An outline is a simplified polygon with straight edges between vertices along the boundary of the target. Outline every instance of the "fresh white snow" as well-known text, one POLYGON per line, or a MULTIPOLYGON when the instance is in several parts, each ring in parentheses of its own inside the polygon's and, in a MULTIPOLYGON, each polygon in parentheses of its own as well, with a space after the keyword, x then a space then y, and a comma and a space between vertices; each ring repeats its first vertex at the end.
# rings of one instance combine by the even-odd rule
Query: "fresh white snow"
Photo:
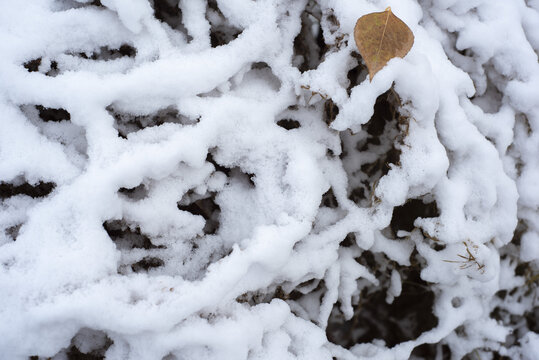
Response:
MULTIPOLYGON (((113 360, 210 359, 423 359, 414 349, 432 343, 438 358, 472 356, 493 360, 494 353, 514 359, 538 358, 539 212, 539 1, 535 0, 133 0, 0 0, 0 359, 68 358, 72 349, 113 360), (335 323, 353 321, 370 295, 380 292, 387 306, 407 296, 408 273, 416 271, 433 302, 431 309, 418 310, 436 318, 434 326, 396 345, 379 338, 346 346, 334 339, 335 323), (415 44, 405 59, 393 59, 370 82, 358 56, 352 30, 359 16, 388 7, 413 30, 415 44), (436 214, 415 219, 408 230, 391 221, 393 213, 412 201, 436 205, 436 214), (381 133, 369 128, 381 94, 401 116, 387 121, 381 133)), ((346 334, 355 340, 363 336, 352 328, 346 334)), ((372 319, 387 324, 387 318, 372 319)))

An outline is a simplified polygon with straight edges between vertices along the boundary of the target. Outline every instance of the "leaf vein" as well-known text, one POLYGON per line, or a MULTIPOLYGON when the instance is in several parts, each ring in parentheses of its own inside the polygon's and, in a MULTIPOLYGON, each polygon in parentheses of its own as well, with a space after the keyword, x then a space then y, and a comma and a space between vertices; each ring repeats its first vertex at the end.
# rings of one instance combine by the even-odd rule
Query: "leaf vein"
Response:
POLYGON ((389 7, 385 10, 387 11, 387 15, 383 30, 378 49, 376 54, 376 58, 378 58, 379 53, 380 53, 387 26, 390 14, 391 14, 391 10, 389 7))

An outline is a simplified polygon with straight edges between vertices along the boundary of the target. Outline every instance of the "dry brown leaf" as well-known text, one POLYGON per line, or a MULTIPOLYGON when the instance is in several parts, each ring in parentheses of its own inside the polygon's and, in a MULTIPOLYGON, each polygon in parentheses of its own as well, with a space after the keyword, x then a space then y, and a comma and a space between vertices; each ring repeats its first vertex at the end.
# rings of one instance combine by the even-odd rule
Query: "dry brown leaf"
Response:
POLYGON ((389 6, 385 11, 381 12, 367 14, 358 19, 354 31, 354 37, 359 51, 366 63, 371 81, 375 74, 386 65, 388 61, 395 57, 403 58, 410 50, 414 42, 414 36, 411 30, 405 23, 392 13, 391 9, 389 6))

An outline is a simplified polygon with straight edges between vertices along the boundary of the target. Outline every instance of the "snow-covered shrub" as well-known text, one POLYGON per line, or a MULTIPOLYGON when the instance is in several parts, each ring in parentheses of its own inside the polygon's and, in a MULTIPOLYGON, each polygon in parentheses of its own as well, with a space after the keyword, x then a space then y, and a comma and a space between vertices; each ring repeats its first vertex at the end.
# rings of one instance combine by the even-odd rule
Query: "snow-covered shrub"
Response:
POLYGON ((539 0, 66 0, 4 0, 0 6, 0 359, 72 358, 111 359, 461 359, 535 359, 539 353, 537 286, 539 279, 539 0), (370 81, 351 34, 359 16, 389 7, 412 29, 416 42, 406 58, 393 60, 370 81))

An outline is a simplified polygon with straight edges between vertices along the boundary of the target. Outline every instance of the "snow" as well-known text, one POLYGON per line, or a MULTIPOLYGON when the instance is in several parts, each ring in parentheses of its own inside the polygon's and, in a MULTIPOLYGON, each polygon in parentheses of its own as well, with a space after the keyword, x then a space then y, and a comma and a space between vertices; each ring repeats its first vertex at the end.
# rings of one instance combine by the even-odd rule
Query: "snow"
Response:
POLYGON ((106 359, 421 359, 417 348, 425 343, 439 357, 459 358, 474 352, 487 359, 499 355, 532 360, 538 352, 536 297, 539 266, 539 137, 539 2, 532 0, 405 0, 401 1, 331 0, 210 0, 23 0, 0 3, 0 339, 1 359, 72 358, 74 350, 106 359), (388 7, 411 28, 416 41, 406 58, 392 59, 370 82, 354 44, 353 29, 358 17, 388 7), (430 308, 402 308, 401 302, 420 288, 433 298, 430 308), (408 315, 388 326, 388 317, 372 311, 372 299, 381 299, 380 309, 398 309, 408 315), (396 330, 416 327, 422 331, 380 338, 373 335, 372 323, 396 330), (413 324, 431 316, 437 320, 427 329, 413 324), (411 220, 395 218, 398 209, 409 209, 411 220))

